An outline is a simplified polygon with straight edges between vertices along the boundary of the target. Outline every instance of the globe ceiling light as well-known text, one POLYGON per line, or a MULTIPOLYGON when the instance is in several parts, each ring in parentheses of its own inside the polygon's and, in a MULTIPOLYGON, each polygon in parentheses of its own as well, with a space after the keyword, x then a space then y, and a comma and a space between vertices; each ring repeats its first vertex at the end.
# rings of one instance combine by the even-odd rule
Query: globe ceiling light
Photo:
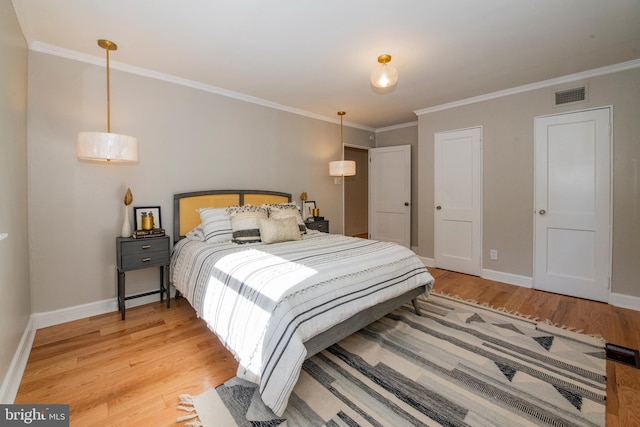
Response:
POLYGON ((392 57, 387 54, 378 56, 378 63, 380 64, 375 67, 371 74, 370 81, 373 86, 379 88, 386 88, 394 86, 398 80, 398 73, 396 68, 389 64, 392 57))

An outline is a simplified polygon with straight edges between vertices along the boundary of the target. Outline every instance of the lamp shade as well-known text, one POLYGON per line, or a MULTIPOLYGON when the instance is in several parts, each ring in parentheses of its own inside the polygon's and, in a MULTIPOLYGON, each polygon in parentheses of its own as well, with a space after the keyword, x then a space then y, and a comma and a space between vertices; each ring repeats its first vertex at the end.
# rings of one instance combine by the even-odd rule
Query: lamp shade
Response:
POLYGON ((78 159, 96 161, 131 162, 138 162, 138 146, 136 137, 111 133, 97 132, 80 132, 78 135, 76 153, 78 159))
POLYGON ((348 161, 343 160, 339 161, 333 161, 329 163, 329 172, 330 176, 352 176, 356 175, 356 165, 355 161, 348 161))

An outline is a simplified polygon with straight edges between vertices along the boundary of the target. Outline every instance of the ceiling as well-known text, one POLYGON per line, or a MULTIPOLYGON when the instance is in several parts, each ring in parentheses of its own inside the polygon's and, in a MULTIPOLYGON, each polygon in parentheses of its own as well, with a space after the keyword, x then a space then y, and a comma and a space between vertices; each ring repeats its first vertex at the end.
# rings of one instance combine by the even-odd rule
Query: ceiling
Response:
POLYGON ((640 0, 393 0, 315 0, 229 0, 11 0, 30 48, 104 63, 104 51, 97 46, 96 39, 105 38, 118 44, 118 50, 111 53, 111 68, 136 67, 141 71, 199 85, 213 91, 335 121, 337 110, 346 110, 345 123, 373 130, 416 121, 413 111, 634 60, 640 59, 640 0), (368 80, 380 54, 390 54, 399 74, 399 84, 389 93, 375 93, 368 80))

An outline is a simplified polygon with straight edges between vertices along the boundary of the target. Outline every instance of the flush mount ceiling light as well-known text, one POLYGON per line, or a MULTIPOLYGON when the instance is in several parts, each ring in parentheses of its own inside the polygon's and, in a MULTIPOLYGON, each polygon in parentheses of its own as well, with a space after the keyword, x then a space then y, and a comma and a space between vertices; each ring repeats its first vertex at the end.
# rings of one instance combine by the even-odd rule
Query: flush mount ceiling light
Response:
POLYGON ((109 51, 113 50, 117 50, 117 45, 110 41, 100 39, 97 44, 106 51, 107 111, 107 132, 80 132, 78 135, 76 151, 77 153, 77 158, 82 160, 116 162, 137 162, 138 158, 138 153, 137 138, 125 135, 111 133, 110 128, 110 86, 109 51))
POLYGON ((394 86, 398 80, 398 73, 395 67, 389 64, 392 57, 387 54, 378 56, 378 63, 380 64, 375 67, 371 74, 370 81, 373 86, 379 88, 386 88, 394 86))
POLYGON ((342 153, 342 160, 338 161, 333 161, 329 163, 329 175, 335 177, 348 176, 352 176, 356 175, 356 165, 355 161, 345 161, 344 158, 343 130, 343 116, 347 113, 343 111, 336 112, 340 117, 340 138, 341 144, 340 148, 342 153))

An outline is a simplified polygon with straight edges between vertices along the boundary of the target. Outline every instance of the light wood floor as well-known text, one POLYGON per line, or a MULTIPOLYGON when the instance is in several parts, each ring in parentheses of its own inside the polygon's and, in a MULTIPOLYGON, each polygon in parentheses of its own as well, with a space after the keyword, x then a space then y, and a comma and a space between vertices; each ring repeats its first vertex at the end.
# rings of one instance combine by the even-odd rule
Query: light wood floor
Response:
POLYGON ((356 234, 352 235, 352 237, 356 237, 366 239, 368 238, 368 233, 359 233, 361 234, 356 234))
MULTIPOLYGON (((237 365, 233 358, 218 342, 184 299, 179 299, 168 310, 159 302, 127 310, 127 321, 121 321, 118 313, 106 314, 38 330, 15 403, 69 403, 71 426, 175 426, 175 419, 185 413, 177 409, 179 393, 198 394, 233 377, 237 365)), ((436 279, 435 291, 458 296, 534 316, 603 336, 607 341, 633 348, 640 348, 640 313, 599 303, 537 291, 437 269, 429 269, 436 279)), ((640 426, 640 370, 607 361, 607 426, 640 426)))

